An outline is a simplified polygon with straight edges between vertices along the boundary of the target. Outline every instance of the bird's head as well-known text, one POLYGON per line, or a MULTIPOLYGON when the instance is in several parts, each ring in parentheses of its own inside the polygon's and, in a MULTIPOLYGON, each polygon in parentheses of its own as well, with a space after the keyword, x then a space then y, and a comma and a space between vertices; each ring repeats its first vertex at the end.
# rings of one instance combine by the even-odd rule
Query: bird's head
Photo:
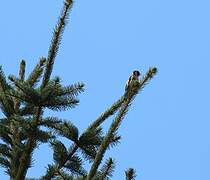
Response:
POLYGON ((140 72, 138 70, 134 70, 136 71, 133 71, 133 75, 137 76, 138 78, 140 76, 140 72))

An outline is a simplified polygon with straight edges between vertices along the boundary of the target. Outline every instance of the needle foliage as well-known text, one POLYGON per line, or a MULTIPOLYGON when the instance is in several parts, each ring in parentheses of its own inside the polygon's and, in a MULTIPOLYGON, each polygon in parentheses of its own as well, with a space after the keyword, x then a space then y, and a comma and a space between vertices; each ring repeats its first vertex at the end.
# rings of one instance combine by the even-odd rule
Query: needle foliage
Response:
MULTIPOLYGON (((63 32, 68 21, 69 13, 73 3, 72 0, 65 0, 62 11, 54 30, 51 43, 46 57, 41 57, 36 65, 27 78, 25 74, 26 68, 26 64, 25 60, 21 60, 18 76, 10 75, 6 77, 0 65, 0 107, 2 114, 0 121, 0 165, 11 180, 36 179, 26 177, 28 169, 33 165, 33 154, 40 144, 44 143, 48 143, 53 152, 53 163, 46 165, 46 170, 42 177, 37 177, 37 179, 46 180, 106 180, 111 179, 115 166, 114 160, 110 158, 103 162, 103 158, 107 150, 117 145, 121 138, 118 134, 118 130, 133 101, 136 96, 154 76, 158 70, 154 67, 149 69, 147 73, 138 81, 132 82, 129 89, 115 102, 93 121, 90 124, 84 132, 80 132, 78 128, 69 120, 58 117, 45 117, 43 114, 46 109, 54 111, 63 111, 68 110, 77 106, 79 102, 78 95, 84 91, 84 84, 80 82, 66 86, 62 85, 59 77, 51 77, 53 67, 59 48, 63 32), (107 132, 102 128, 102 124, 113 115, 113 120, 107 132), (90 163, 90 170, 84 168, 84 163, 90 163), (68 139, 69 143, 62 142, 62 138, 68 139)), ((135 179, 135 169, 129 168, 125 173, 124 179, 131 180, 135 179)))

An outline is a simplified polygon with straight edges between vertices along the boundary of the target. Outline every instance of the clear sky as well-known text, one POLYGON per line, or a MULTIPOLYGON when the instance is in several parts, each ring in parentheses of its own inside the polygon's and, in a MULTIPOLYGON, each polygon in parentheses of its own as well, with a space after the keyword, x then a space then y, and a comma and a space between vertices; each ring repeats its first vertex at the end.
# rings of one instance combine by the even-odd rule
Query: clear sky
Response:
MULTIPOLYGON (((210 0, 204 0, 97 0, 75 0, 74 6, 70 15, 70 21, 65 31, 61 47, 55 65, 53 75, 60 75, 65 85, 80 81, 86 83, 86 90, 80 97, 81 102, 77 108, 64 113, 57 113, 58 116, 69 119, 80 128, 81 132, 107 107, 120 97, 124 90, 124 85, 127 78, 134 69, 138 69, 144 74, 150 66, 156 66, 159 71, 158 75, 154 78, 138 96, 131 107, 119 130, 122 140, 119 146, 109 151, 106 155, 115 158, 116 164, 116 169, 113 180, 119 180, 124 178, 124 170, 129 167, 135 168, 138 175, 137 180, 210 180, 210 112, 209 108, 210 98, 210 78, 209 74, 210 58, 210 27, 209 23, 210 15, 210 0)), ((27 73, 31 70, 40 56, 46 56, 53 29, 62 6, 62 1, 54 0, 42 0, 30 1, 26 0, 16 1, 5 1, 0 2, 0 45, 1 49, 0 61, 7 75, 11 73, 17 73, 19 61, 23 58, 27 61, 27 73)), ((30 169, 28 176, 39 177, 43 173, 48 162, 51 162, 51 152, 46 144, 35 153, 34 167, 30 169)), ((8 180, 1 169, 0 174, 0 180, 8 180)))

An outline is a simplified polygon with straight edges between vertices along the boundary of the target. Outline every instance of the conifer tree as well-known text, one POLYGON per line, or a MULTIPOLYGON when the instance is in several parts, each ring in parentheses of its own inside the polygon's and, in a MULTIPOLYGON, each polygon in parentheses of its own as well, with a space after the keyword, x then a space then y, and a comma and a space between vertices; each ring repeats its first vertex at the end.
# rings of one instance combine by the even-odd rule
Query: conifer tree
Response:
MULTIPOLYGON (((150 68, 146 74, 138 81, 133 81, 128 90, 115 102, 88 126, 84 132, 80 133, 78 129, 71 121, 56 117, 47 117, 43 116, 43 112, 47 109, 55 111, 64 111, 75 107, 79 104, 78 95, 84 91, 84 83, 77 83, 67 86, 63 86, 59 77, 51 77, 54 62, 57 55, 63 32, 67 22, 70 10, 72 6, 72 0, 65 0, 58 22, 54 30, 47 57, 41 57, 38 63, 28 77, 25 77, 26 63, 23 59, 20 63, 19 72, 18 76, 10 75, 6 77, 1 66, 0 69, 0 108, 3 115, 0 119, 0 165, 5 169, 5 173, 9 176, 11 180, 16 180, 33 179, 26 177, 28 169, 32 166, 33 154, 37 147, 43 143, 48 143, 53 150, 53 164, 46 165, 46 171, 42 176, 37 179, 48 180, 54 179, 61 180, 104 180, 111 179, 115 164, 112 158, 107 159, 103 165, 103 160, 106 151, 111 147, 115 146, 120 140, 120 136, 116 133, 120 125, 135 97, 144 87, 157 72, 157 68, 150 68), (113 121, 106 134, 104 133, 101 125, 110 117, 115 115, 113 121), (71 145, 68 147, 61 141, 59 137, 63 137, 69 140, 71 145), (84 169, 83 164, 86 161, 92 165, 89 170, 84 169)), ((135 178, 135 169, 129 168, 125 173, 124 179, 131 180, 135 178)))

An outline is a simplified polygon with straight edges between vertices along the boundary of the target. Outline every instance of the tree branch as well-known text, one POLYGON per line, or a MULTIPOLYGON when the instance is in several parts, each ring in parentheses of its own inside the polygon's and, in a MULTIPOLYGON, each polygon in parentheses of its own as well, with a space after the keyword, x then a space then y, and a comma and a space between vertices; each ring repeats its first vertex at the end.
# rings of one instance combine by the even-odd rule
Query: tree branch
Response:
POLYGON ((136 176, 135 171, 133 168, 129 168, 129 169, 125 171, 126 179, 127 180, 134 180, 136 176))
MULTIPOLYGON (((62 35, 68 15, 69 10, 72 5, 72 0, 66 0, 64 4, 64 9, 63 7, 61 15, 58 22, 58 23, 55 28, 51 44, 49 49, 46 67, 43 79, 41 86, 41 90, 42 89, 46 86, 50 79, 54 62, 59 46, 60 40, 61 42, 62 35)), ((30 134, 29 138, 26 144, 26 152, 24 152, 21 158, 20 162, 20 166, 16 177, 15 180, 23 180, 25 177, 31 158, 32 153, 34 149, 36 146, 36 135, 41 115, 42 109, 41 107, 38 107, 35 119, 34 118, 35 124, 34 129, 30 134)))
POLYGON ((52 72, 53 66, 55 59, 56 56, 59 48, 59 46, 62 36, 66 23, 66 22, 68 18, 69 11, 72 6, 73 2, 72 0, 66 0, 64 4, 64 7, 61 13, 61 15, 59 19, 58 23, 55 28, 53 35, 53 36, 50 47, 49 48, 47 60, 46 67, 42 83, 41 89, 43 89, 47 84, 50 78, 52 72))
POLYGON ((41 107, 38 107, 34 119, 35 124, 36 124, 32 132, 30 132, 28 140, 25 146, 25 150, 22 154, 20 161, 20 163, 17 174, 14 180, 24 180, 28 169, 30 164, 31 160, 32 153, 37 144, 36 143, 36 137, 38 124, 41 116, 41 111, 42 113, 41 107))
POLYGON ((86 180, 90 180, 94 177, 106 151, 110 143, 113 136, 113 135, 119 127, 121 122, 123 119, 129 108, 130 104, 135 97, 138 93, 140 89, 142 89, 145 85, 145 83, 149 80, 156 74, 157 70, 156 68, 151 68, 143 78, 141 81, 137 82, 134 84, 133 85, 126 94, 126 99, 121 108, 118 114, 115 119, 111 125, 107 134, 104 138, 101 144, 97 153, 94 161, 92 165, 86 180))

